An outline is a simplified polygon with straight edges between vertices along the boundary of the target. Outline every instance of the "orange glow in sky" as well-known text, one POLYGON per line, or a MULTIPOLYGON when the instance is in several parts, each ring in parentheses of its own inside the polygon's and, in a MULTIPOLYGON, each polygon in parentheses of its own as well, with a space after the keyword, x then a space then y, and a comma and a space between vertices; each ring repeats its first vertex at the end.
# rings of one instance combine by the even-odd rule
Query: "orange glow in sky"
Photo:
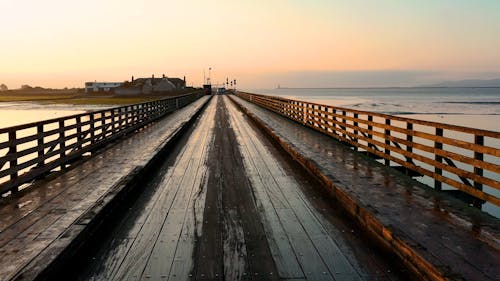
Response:
POLYGON ((0 82, 17 89, 21 84, 49 87, 83 87, 84 81, 121 81, 136 77, 165 74, 170 77, 187 77, 188 85, 201 85, 203 78, 203 70, 212 67, 212 82, 222 82, 227 77, 237 79, 241 87, 274 87, 279 81, 268 78, 278 75, 286 82, 286 74, 292 72, 337 73, 414 71, 428 74, 416 84, 439 79, 486 78, 500 77, 500 1, 429 1, 352 0, 340 1, 234 1, 94 0, 78 1, 56 0, 0 0, 0 82))

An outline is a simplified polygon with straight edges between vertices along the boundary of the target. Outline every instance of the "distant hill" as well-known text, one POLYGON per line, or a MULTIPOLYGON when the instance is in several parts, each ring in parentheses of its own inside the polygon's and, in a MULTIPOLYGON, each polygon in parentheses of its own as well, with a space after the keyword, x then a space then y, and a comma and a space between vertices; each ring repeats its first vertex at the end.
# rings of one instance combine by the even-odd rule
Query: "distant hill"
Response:
POLYGON ((424 87, 500 87, 500 78, 498 79, 485 80, 473 79, 468 80, 452 81, 447 81, 439 83, 429 85, 421 86, 424 87))

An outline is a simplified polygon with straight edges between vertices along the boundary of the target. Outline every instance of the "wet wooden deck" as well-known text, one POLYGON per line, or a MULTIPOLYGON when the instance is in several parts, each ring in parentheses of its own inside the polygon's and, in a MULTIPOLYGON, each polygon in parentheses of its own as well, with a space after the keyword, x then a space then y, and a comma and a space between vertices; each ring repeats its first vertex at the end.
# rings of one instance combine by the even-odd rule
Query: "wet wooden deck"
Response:
POLYGON ((341 214, 330 202, 321 184, 275 147, 237 108, 227 97, 215 96, 190 132, 167 159, 141 195, 124 214, 118 216, 116 225, 86 258, 80 259, 70 271, 62 273, 76 280, 309 280, 404 280, 408 277, 374 245, 366 241, 359 228, 340 218, 341 214))
POLYGON ((147 164, 151 159, 202 106, 207 99, 206 97, 170 115, 161 121, 122 141, 73 169, 55 178, 40 182, 28 192, 22 192, 17 196, 3 200, 0 205, 0 280, 9 280, 14 278, 27 280, 33 278, 43 270, 45 266, 54 260, 82 231, 90 221, 115 194, 120 191, 131 177, 147 164))
MULTIPOLYGON (((102 218, 104 231, 95 233, 76 254, 44 276, 48 280, 62 279, 69 280, 411 280, 416 278, 395 255, 377 243, 361 224, 352 219, 317 178, 312 176, 287 154, 226 96, 214 96, 193 125, 162 156, 162 161, 140 183, 136 191, 108 218, 102 218)), ((327 175, 392 231, 392 235, 414 247, 429 261, 446 267, 450 279, 483 280, 499 280, 498 221, 481 215, 465 206, 459 211, 455 200, 440 197, 411 180, 311 130, 236 98, 242 104, 296 150, 313 160, 319 171, 327 175)), ((78 167, 0 205, 0 259, 5 266, 0 267, 0 280, 31 280, 65 248, 92 220, 114 194, 164 146, 167 141, 203 104, 204 98, 90 159, 78 167)))

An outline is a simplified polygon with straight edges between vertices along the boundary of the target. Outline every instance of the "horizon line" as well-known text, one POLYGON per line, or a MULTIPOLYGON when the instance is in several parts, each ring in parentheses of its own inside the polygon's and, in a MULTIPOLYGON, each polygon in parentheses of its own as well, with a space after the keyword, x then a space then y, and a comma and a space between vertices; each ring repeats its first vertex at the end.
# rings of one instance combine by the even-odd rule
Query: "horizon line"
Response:
POLYGON ((375 86, 373 87, 282 87, 270 88, 278 90, 283 89, 394 89, 407 88, 405 89, 412 88, 500 88, 500 86, 393 86, 389 87, 385 86, 375 86))

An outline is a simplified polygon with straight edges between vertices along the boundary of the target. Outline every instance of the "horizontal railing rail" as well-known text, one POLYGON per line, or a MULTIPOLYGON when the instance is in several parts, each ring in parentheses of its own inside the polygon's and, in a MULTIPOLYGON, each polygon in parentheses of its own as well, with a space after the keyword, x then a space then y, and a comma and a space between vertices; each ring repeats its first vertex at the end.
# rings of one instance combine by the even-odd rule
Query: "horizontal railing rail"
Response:
POLYGON ((0 195, 5 196, 10 192, 17 192, 21 186, 54 171, 64 168, 87 153, 92 152, 118 137, 139 129, 153 121, 194 101, 203 96, 203 91, 149 102, 123 106, 47 120, 0 129, 0 195))
POLYGON ((500 188, 500 133, 491 131, 420 120, 395 116, 379 113, 356 110, 279 97, 237 92, 237 96, 268 109, 288 118, 328 135, 361 151, 376 159, 380 159, 385 165, 393 166, 410 175, 426 177, 423 182, 439 190, 445 187, 449 190, 459 190, 475 198, 472 203, 478 207, 485 201, 500 207, 500 200, 498 196, 500 188))

